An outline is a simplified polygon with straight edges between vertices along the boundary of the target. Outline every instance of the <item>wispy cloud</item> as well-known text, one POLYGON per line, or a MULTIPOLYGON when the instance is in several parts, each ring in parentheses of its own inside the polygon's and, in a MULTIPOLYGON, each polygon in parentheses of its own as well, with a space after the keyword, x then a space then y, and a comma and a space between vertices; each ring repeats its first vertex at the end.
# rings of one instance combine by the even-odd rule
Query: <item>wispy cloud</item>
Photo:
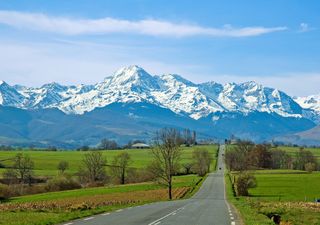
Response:
POLYGON ((265 27, 261 26, 245 27, 236 28, 229 25, 226 25, 221 28, 205 27, 193 24, 175 23, 167 21, 152 19, 147 19, 134 21, 118 19, 108 17, 99 19, 80 19, 61 17, 55 17, 37 13, 28 13, 13 11, 2 11, 0 13, 0 24, 4 24, 16 28, 22 29, 56 33, 66 35, 97 35, 115 33, 125 33, 146 35, 155 36, 180 37, 196 36, 199 35, 217 37, 244 37, 257 36, 269 33, 286 30, 288 28, 283 26, 275 27, 265 27))
POLYGON ((299 30, 299 32, 304 33, 304 32, 308 32, 316 29, 314 27, 310 27, 308 23, 300 23, 299 30))

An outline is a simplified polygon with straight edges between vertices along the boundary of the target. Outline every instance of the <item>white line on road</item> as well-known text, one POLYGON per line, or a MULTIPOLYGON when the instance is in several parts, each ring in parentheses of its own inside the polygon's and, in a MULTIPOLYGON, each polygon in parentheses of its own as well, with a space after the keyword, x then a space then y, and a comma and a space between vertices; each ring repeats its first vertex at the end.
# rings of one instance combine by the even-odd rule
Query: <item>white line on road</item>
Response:
POLYGON ((168 214, 148 224, 149 225, 156 225, 160 223, 160 221, 170 216, 171 215, 175 215, 177 212, 178 211, 184 208, 182 207, 180 208, 179 208, 168 214))
POLYGON ((66 225, 72 225, 74 223, 71 222, 69 223, 63 224, 66 225))
POLYGON ((115 212, 119 212, 123 211, 123 209, 119 209, 115 212))
POLYGON ((234 217, 231 216, 230 219, 233 220, 234 220, 234 217))
POLYGON ((157 222, 157 223, 153 225, 157 225, 161 223, 162 222, 157 222))
POLYGON ((110 215, 110 213, 103 213, 105 214, 101 214, 104 216, 110 215))
POLYGON ((232 220, 231 225, 235 225, 235 222, 233 221, 232 220))
POLYGON ((86 221, 94 219, 94 217, 88 217, 90 218, 85 218, 84 221, 86 221))

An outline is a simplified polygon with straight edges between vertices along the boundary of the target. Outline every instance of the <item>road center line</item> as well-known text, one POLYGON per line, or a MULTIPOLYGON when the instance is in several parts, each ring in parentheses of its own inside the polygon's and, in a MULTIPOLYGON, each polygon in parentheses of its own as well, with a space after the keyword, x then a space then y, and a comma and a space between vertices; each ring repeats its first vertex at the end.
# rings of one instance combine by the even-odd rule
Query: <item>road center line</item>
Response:
POLYGON ((177 212, 178 211, 184 208, 182 207, 180 208, 179 208, 168 214, 148 224, 149 225, 156 225, 160 223, 160 221, 170 216, 171 215, 175 215, 177 212))

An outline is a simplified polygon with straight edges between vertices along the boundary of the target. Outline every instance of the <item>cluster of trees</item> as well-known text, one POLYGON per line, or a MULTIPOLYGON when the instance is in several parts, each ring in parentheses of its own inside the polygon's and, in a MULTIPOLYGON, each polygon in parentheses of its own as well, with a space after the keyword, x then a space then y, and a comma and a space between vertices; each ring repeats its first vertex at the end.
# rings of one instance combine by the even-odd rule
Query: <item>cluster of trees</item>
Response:
POLYGON ((183 137, 182 135, 183 141, 183 143, 187 146, 196 145, 197 143, 196 136, 197 138, 196 131, 192 131, 189 129, 184 129, 183 132, 183 137))
POLYGON ((294 155, 291 155, 287 152, 283 150, 279 149, 272 149, 270 145, 262 144, 254 145, 252 142, 242 141, 233 149, 226 152, 225 158, 227 167, 232 171, 240 171, 256 169, 288 169, 305 170, 311 172, 317 169, 318 165, 316 157, 309 151, 302 148, 294 155))
POLYGON ((233 148, 228 150, 225 155, 225 161, 227 166, 230 171, 237 171, 236 176, 232 176, 232 182, 235 189, 235 192, 239 195, 245 196, 248 195, 248 189, 257 186, 256 180, 254 176, 249 170, 262 169, 289 169, 304 170, 310 172, 319 169, 319 166, 316 157, 310 151, 300 148, 299 151, 294 154, 290 154, 287 152, 278 148, 274 149, 270 145, 264 144, 260 144, 256 145, 250 142, 246 141, 239 141, 237 146, 233 148))

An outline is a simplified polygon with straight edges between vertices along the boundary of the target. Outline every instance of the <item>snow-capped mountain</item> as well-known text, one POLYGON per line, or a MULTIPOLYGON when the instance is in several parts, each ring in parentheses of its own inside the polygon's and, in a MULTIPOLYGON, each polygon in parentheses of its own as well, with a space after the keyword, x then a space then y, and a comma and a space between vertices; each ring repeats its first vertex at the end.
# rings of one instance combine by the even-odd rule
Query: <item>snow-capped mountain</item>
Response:
POLYGON ((55 145, 68 148, 78 147, 82 145, 95 145, 103 138, 112 138, 123 144, 130 140, 152 138, 153 133, 158 129, 168 126, 172 126, 183 129, 188 128, 196 130, 199 137, 224 139, 234 135, 241 138, 257 141, 265 141, 283 135, 289 135, 308 130, 320 123, 319 97, 311 97, 294 99, 279 90, 263 86, 252 81, 239 84, 233 83, 221 84, 214 82, 196 84, 176 74, 152 75, 137 66, 129 66, 121 69, 94 85, 88 85, 66 86, 55 83, 46 84, 40 87, 28 87, 17 85, 11 86, 0 80, 0 144, 36 145, 41 146, 55 145))
MULTIPOLYGON (((303 108, 290 97, 281 91, 263 86, 252 81, 240 84, 230 83, 223 85, 213 82, 199 84, 195 84, 175 74, 167 74, 159 76, 155 76, 151 75, 141 68, 137 66, 129 66, 121 69, 116 72, 111 76, 107 77, 101 82, 94 85, 64 86, 54 83, 46 84, 39 88, 31 88, 20 86, 10 86, 3 82, 0 86, 0 104, 7 106, 11 106, 26 109, 57 108, 68 114, 82 114, 93 110, 97 108, 106 106, 112 103, 146 102, 157 105, 161 107, 169 109, 176 113, 185 114, 194 119, 199 119, 217 112, 239 112, 245 114, 256 111, 261 112, 274 113, 286 117, 303 117, 303 108)), ((315 108, 307 107, 314 110, 315 108)))
POLYGON ((319 114, 320 114, 320 94, 318 95, 312 95, 305 97, 297 97, 293 99, 300 105, 300 106, 304 108, 313 110, 319 114))

